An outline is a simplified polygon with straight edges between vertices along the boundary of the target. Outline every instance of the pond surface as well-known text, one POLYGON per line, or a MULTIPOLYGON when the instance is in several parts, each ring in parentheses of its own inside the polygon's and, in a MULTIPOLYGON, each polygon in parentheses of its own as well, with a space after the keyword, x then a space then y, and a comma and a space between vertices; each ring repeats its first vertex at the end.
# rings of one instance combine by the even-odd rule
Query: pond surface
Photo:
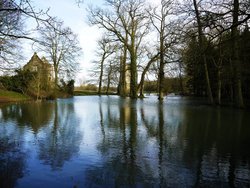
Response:
POLYGON ((85 96, 38 103, 32 102, 22 104, 0 105, 0 187, 44 188, 57 187, 64 188, 77 187, 250 187, 250 112, 227 108, 219 108, 206 106, 186 98, 176 97, 167 97, 163 103, 159 104, 156 97, 151 97, 141 100, 122 99, 116 96, 85 96))

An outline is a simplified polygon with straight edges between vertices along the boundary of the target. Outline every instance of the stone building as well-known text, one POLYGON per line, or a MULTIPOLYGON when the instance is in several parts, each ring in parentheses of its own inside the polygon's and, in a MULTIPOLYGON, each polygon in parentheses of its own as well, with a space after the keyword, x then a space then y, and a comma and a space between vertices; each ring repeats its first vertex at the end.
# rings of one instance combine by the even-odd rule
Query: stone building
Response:
POLYGON ((53 70, 53 66, 50 64, 48 62, 45 57, 40 58, 37 54, 36 52, 35 52, 28 63, 25 66, 24 64, 23 70, 28 70, 32 72, 35 72, 34 78, 29 85, 29 93, 32 95, 37 97, 38 98, 46 98, 48 94, 51 90, 53 88, 54 78, 53 74, 54 74, 53 70))
POLYGON ((40 58, 37 54, 36 51, 33 56, 32 56, 30 60, 23 68, 24 70, 28 70, 32 72, 37 72, 37 76, 44 82, 48 83, 52 82, 54 78, 53 74, 54 74, 53 70, 53 66, 52 65, 48 63, 47 59, 44 57, 40 58))

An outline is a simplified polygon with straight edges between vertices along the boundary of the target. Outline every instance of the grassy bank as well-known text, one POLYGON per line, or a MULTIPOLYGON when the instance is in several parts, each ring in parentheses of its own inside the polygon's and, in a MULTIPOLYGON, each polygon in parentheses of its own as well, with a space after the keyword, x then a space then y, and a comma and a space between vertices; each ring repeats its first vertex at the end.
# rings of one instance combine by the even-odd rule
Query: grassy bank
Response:
POLYGON ((97 95, 97 91, 93 91, 83 90, 85 91, 81 90, 76 90, 78 91, 74 91, 74 96, 80 96, 93 95, 97 95))
POLYGON ((0 103, 7 102, 15 102, 22 101, 31 100, 31 98, 30 97, 16 92, 3 90, 0 90, 0 103))
MULTIPOLYGON (((77 90, 75 91, 74 92, 74 96, 83 96, 94 95, 98 95, 98 92, 97 91, 83 90, 77 90)), ((116 95, 116 93, 111 93, 105 94, 107 93, 101 93, 101 95, 116 95)))

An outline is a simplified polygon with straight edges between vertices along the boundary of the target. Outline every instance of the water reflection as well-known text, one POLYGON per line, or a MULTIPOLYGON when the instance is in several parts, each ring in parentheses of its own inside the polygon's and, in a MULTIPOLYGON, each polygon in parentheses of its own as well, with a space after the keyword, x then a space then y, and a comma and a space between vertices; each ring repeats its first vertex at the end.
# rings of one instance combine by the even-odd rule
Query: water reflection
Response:
POLYGON ((207 186, 211 186, 211 184, 225 186, 235 187, 249 186, 250 170, 249 161, 250 152, 247 148, 250 143, 249 139, 250 131, 248 124, 249 124, 249 118, 248 113, 240 111, 236 111, 228 109, 215 109, 217 110, 211 109, 200 109, 199 117, 194 111, 186 113, 186 116, 187 130, 186 128, 185 136, 188 140, 184 154, 184 159, 188 158, 197 158, 197 180, 196 184, 201 184, 207 186), (195 115, 197 116, 195 119, 189 118, 195 115), (206 117, 203 115, 206 114, 206 117))
POLYGON ((63 167, 65 161, 71 160, 71 157, 77 154, 79 150, 79 146, 81 142, 81 137, 82 137, 81 133, 78 129, 79 122, 74 112, 74 103, 67 103, 59 102, 55 101, 53 104, 54 108, 52 117, 53 121, 43 132, 44 135, 42 139, 39 139, 39 159, 43 161, 46 165, 50 165, 53 170, 57 170, 63 167))
MULTIPOLYGON (((90 187, 100 186, 113 187, 128 186, 132 186, 137 184, 137 182, 142 182, 143 186, 143 181, 145 177, 143 177, 144 174, 139 164, 137 164, 137 153, 136 151, 138 146, 137 129, 137 114, 135 105, 135 101, 127 99, 123 99, 114 102, 112 98, 105 98, 101 100, 107 100, 100 103, 99 102, 100 123, 100 127, 102 135, 102 138, 98 144, 97 148, 102 154, 102 166, 92 167, 87 170, 85 178, 85 186, 90 187)), ((150 180, 150 177, 147 178, 150 180)))
POLYGON ((8 130, 8 128, 4 126, 0 126, 0 178, 0 187, 6 188, 10 188, 15 186, 15 184, 16 180, 23 177, 25 172, 26 165, 25 163, 25 159, 26 155, 23 149, 23 143, 18 139, 22 136, 20 132, 16 132, 16 129, 8 130), (14 139, 9 139, 9 138, 13 138, 14 139))
POLYGON ((162 104, 160 103, 134 101, 127 99, 119 99, 119 103, 112 98, 102 98, 99 104, 100 121, 100 125, 102 136, 97 148, 102 154, 103 166, 92 167, 88 170, 85 181, 91 186, 101 185, 114 186, 144 186, 177 187, 181 186, 190 187, 209 187, 213 186, 234 187, 249 186, 250 171, 249 168, 250 154, 247 148, 249 144, 250 130, 246 124, 249 123, 249 112, 244 112, 231 109, 223 109, 204 106, 196 106, 185 104, 181 106, 167 102, 162 104))
POLYGON ((53 103, 47 102, 30 102, 28 103, 12 105, 5 105, 1 107, 1 122, 3 123, 7 123, 11 121, 14 122, 20 126, 27 126, 31 127, 34 132, 36 133, 40 130, 39 129, 47 125, 51 120, 54 108, 53 103))
MULTIPOLYGON (((32 187, 41 185, 38 180, 44 181, 45 185, 51 180, 53 171, 57 171, 63 168, 65 161, 69 161, 73 157, 77 156, 82 137, 82 134, 79 130, 79 122, 74 112, 74 103, 68 103, 61 100, 41 103, 28 103, 12 105, 5 105, 0 108, 1 115, 0 124, 0 187, 26 187, 26 183, 32 187), (44 168, 41 168, 41 163, 46 166, 50 166, 52 171, 47 173, 50 177, 41 175, 44 168), (17 183, 18 179, 22 180, 17 183)), ((55 186, 52 183, 51 186, 55 186)))
POLYGON ((34 103, 0 106, 0 187, 107 187, 250 187, 250 152, 248 148, 250 144, 250 112, 226 108, 216 108, 203 105, 187 99, 178 97, 168 98, 162 103, 158 103, 157 98, 151 97, 144 100, 131 100, 127 98, 90 96, 40 103, 34 103))

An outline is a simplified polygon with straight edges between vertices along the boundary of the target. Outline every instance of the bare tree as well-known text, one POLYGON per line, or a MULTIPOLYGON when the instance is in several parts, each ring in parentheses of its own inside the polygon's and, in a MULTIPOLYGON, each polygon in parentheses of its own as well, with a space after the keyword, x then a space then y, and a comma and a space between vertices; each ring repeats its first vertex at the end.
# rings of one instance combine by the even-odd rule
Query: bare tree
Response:
POLYGON ((20 1, 12 0, 1 0, 0 5, 0 60, 1 64, 0 66, 0 70, 6 70, 8 71, 13 68, 16 68, 18 64, 17 59, 20 60, 22 56, 21 57, 20 49, 21 49, 19 44, 21 43, 20 39, 36 40, 31 35, 31 31, 36 29, 40 22, 48 22, 51 18, 46 11, 40 10, 36 10, 31 4, 30 0, 18 0, 20 1), (24 27, 26 21, 31 19, 38 24, 34 24, 34 28, 30 28, 24 27))
POLYGON ((39 30, 40 37, 39 42, 35 43, 35 48, 44 53, 50 62, 51 61, 53 64, 53 69, 55 78, 54 81, 56 86, 58 83, 58 79, 59 75, 64 76, 73 77, 75 73, 79 70, 79 66, 78 59, 81 55, 82 51, 81 46, 80 48, 77 35, 73 33, 71 29, 63 26, 63 22, 58 21, 54 21, 49 23, 44 23, 43 26, 39 30))
MULTIPOLYGON (((118 94, 123 97, 127 96, 126 79, 127 64, 127 60, 128 52, 127 47, 125 45, 121 45, 120 56, 120 71, 119 69, 120 74, 119 81, 118 90, 118 94)), ((129 40, 128 39, 128 35, 126 32, 125 37, 125 41, 129 40)))
POLYGON ((152 11, 149 11, 151 22, 155 29, 159 37, 159 50, 160 62, 158 74, 158 100, 163 100, 164 77, 164 66, 166 62, 165 57, 166 52, 167 48, 170 45, 166 45, 166 41, 168 36, 169 38, 172 31, 171 30, 171 25, 170 27, 171 21, 171 11, 173 7, 172 6, 172 0, 161 0, 160 5, 161 6, 152 9, 152 11))
POLYGON ((150 55, 147 55, 151 57, 148 57, 148 61, 145 67, 144 67, 142 72, 141 75, 140 81, 138 85, 139 96, 143 98, 144 96, 143 92, 144 90, 144 85, 145 77, 147 73, 152 65, 152 64, 158 60, 159 60, 160 52, 159 52, 155 55, 148 54, 150 55))
POLYGON ((211 104, 215 103, 214 102, 213 96, 212 93, 210 81, 209 76, 207 64, 207 58, 205 52, 205 47, 203 39, 204 35, 203 33, 203 29, 201 21, 201 17, 198 5, 196 0, 193 0, 193 4, 195 11, 195 15, 197 23, 198 33, 198 37, 199 45, 201 52, 201 56, 202 54, 204 68, 205 74, 206 84, 208 97, 211 104))
POLYGON ((104 65, 105 61, 109 56, 113 54, 115 50, 115 46, 112 46, 111 41, 108 37, 105 36, 105 33, 104 35, 98 42, 98 46, 99 48, 97 52, 97 56, 100 57, 100 61, 97 61, 98 65, 99 64, 100 69, 99 80, 98 93, 100 96, 101 92, 103 79, 104 69, 104 65))
POLYGON ((145 6, 145 2, 142 0, 124 0, 126 1, 118 0, 106 0, 106 2, 109 6, 110 10, 106 10, 99 8, 94 9, 90 7, 89 11, 90 15, 89 19, 91 24, 95 24, 114 34, 119 41, 123 44, 128 51, 130 56, 130 71, 131 75, 130 80, 130 98, 137 98, 137 62, 138 50, 141 44, 143 37, 147 34, 149 25, 145 10, 144 11, 145 6))
POLYGON ((242 108, 244 107, 242 92, 241 79, 241 65, 239 57, 239 53, 238 36, 239 35, 238 30, 239 14, 239 0, 233 0, 233 19, 231 35, 232 45, 232 61, 234 69, 234 89, 236 97, 236 103, 237 107, 242 108))
POLYGON ((108 62, 109 62, 108 67, 107 65, 105 69, 106 75, 106 83, 107 81, 106 88, 106 94, 108 94, 112 85, 114 86, 118 84, 119 86, 119 78, 117 74, 118 71, 119 73, 119 58, 116 57, 118 56, 114 56, 114 58, 110 58, 108 62))

